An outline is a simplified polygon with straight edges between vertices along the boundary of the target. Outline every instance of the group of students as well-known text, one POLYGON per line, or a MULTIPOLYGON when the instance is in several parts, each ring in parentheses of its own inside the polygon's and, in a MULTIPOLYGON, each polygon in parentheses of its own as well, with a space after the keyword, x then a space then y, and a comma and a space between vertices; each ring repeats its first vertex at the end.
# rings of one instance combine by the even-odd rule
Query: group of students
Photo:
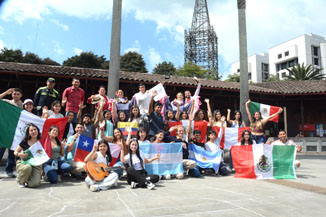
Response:
MULTIPOLYGON (((122 167, 109 172, 111 174, 98 183, 88 176, 84 180, 91 191, 106 190, 117 185, 118 179, 125 176, 132 188, 141 187, 153 189, 160 178, 169 179, 173 177, 180 179, 184 178, 184 173, 176 174, 167 174, 162 177, 155 175, 148 175, 145 169, 145 165, 161 158, 159 152, 154 158, 146 159, 139 148, 142 144, 159 143, 174 143, 178 142, 182 143, 183 167, 187 174, 193 177, 200 177, 206 170, 198 167, 195 161, 189 159, 188 143, 192 143, 212 152, 221 149, 215 142, 217 136, 215 130, 208 130, 207 139, 203 143, 201 131, 190 128, 193 121, 202 121, 207 123, 207 128, 220 127, 246 127, 239 111, 235 111, 233 120, 231 117, 231 110, 227 109, 227 117, 223 116, 219 110, 211 111, 210 101, 205 99, 207 106, 207 117, 205 111, 199 108, 200 79, 195 79, 198 85, 193 97, 189 91, 177 93, 176 97, 171 103, 168 97, 163 97, 164 100, 153 100, 159 94, 157 90, 147 92, 144 84, 139 84, 139 91, 130 99, 124 96, 124 92, 120 90, 116 91, 117 98, 113 99, 106 96, 105 87, 101 86, 97 94, 91 95, 87 100, 87 104, 95 104, 95 111, 93 115, 87 113, 83 114, 85 92, 79 87, 80 83, 78 78, 73 79, 72 86, 67 88, 63 94, 62 101, 60 101, 60 94, 54 89, 55 78, 48 78, 46 87, 38 89, 33 100, 27 99, 23 102, 21 101, 22 91, 17 88, 8 90, 0 95, 0 100, 7 95, 12 95, 13 100, 6 101, 29 112, 33 112, 43 118, 60 118, 64 116, 61 112, 62 107, 66 106, 65 116, 69 117, 61 142, 58 138, 60 130, 57 126, 52 126, 48 133, 51 141, 52 153, 51 159, 41 166, 32 166, 21 162, 29 156, 24 152, 41 138, 40 130, 31 122, 26 129, 26 135, 12 155, 17 158, 16 166, 17 176, 17 181, 20 187, 35 187, 40 185, 42 176, 51 183, 57 183, 62 177, 70 174, 83 177, 85 173, 85 164, 92 161, 109 165, 112 160, 109 143, 118 144, 121 150, 119 158, 113 168, 122 167), (84 160, 84 162, 74 161, 74 158, 80 135, 99 140, 84 160), (136 138, 132 138, 131 129, 127 128, 128 134, 126 139, 122 131, 118 128, 119 122, 133 122, 138 124, 136 138), (169 122, 183 121, 188 119, 188 126, 177 125, 169 128, 169 122), (176 130, 176 137, 170 134, 176 130), (121 169, 124 164, 126 169, 121 169)), ((260 112, 256 111, 252 117, 249 110, 250 99, 246 105, 250 123, 251 131, 245 130, 242 134, 240 145, 249 145, 265 142, 264 127, 269 119, 282 112, 282 108, 272 116, 262 119, 260 112)), ((14 161, 9 153, 6 171, 9 177, 14 177, 13 168, 14 161)), ((220 170, 215 172, 226 176, 230 171, 221 163, 220 170)), ((5 151, 1 148, 0 156, 5 151)))

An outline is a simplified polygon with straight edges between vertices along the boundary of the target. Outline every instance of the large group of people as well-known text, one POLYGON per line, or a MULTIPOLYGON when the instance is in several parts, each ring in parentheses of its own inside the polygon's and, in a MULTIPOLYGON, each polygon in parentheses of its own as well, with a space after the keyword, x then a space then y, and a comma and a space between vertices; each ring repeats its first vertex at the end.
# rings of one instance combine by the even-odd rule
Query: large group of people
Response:
MULTIPOLYGON (((170 101, 169 97, 164 97, 159 100, 154 100, 158 95, 158 91, 148 91, 143 83, 139 84, 139 92, 128 98, 121 89, 116 92, 116 98, 112 99, 107 96, 105 87, 100 86, 97 93, 85 98, 85 92, 80 86, 79 78, 73 78, 72 85, 64 90, 61 97, 59 92, 55 88, 55 78, 48 78, 45 87, 41 87, 36 91, 34 99, 26 99, 22 101, 23 92, 18 88, 12 88, 0 94, 0 98, 18 107, 46 119, 68 117, 68 121, 63 131, 62 140, 58 139, 60 129, 56 126, 52 126, 48 131, 52 149, 52 155, 49 160, 41 166, 32 166, 21 162, 28 157, 25 151, 34 144, 40 140, 40 130, 31 122, 26 129, 26 135, 15 151, 9 150, 8 160, 6 166, 8 177, 15 177, 13 171, 16 164, 17 180, 20 187, 36 187, 40 185, 42 175, 49 183, 56 183, 61 180, 62 176, 74 176, 84 178, 87 185, 91 191, 106 190, 117 185, 119 178, 125 177, 132 188, 141 187, 153 189, 160 178, 167 179, 175 178, 181 179, 186 175, 194 177, 199 177, 210 171, 197 166, 195 161, 189 159, 188 145, 192 143, 210 152, 222 149, 216 142, 217 134, 212 127, 224 128, 229 127, 237 128, 246 126, 239 111, 234 111, 233 117, 229 108, 225 117, 220 110, 212 110, 208 99, 204 100, 207 105, 207 111, 200 109, 200 80, 196 78, 197 88, 193 97, 189 90, 177 93, 175 99, 170 101), (159 152, 154 158, 146 159, 140 149, 141 144, 162 143, 178 143, 182 144, 183 165, 185 174, 167 174, 160 177, 156 175, 148 175, 144 164, 159 160, 160 156, 159 152), (85 174, 85 165, 89 162, 103 163, 108 166, 112 160, 109 143, 117 144, 121 150, 118 160, 114 165, 114 170, 110 171, 108 176, 98 182, 85 174), (97 140, 92 150, 82 162, 74 160, 80 134, 97 140), (131 122, 139 124, 135 139, 131 135, 131 129, 127 127, 128 137, 117 126, 122 122, 131 122), (192 124, 195 120, 204 122, 205 130, 193 129, 192 124), (82 112, 87 107, 94 106, 94 114, 82 112), (186 122, 188 125, 178 125, 170 126, 171 122, 186 122), (3 99, 8 95, 12 95, 12 100, 3 99)), ((256 111, 252 116, 248 107, 251 101, 246 102, 247 111, 250 122, 250 130, 243 131, 239 145, 251 145, 265 142, 264 127, 269 119, 282 112, 282 108, 272 116, 262 119, 260 112, 256 111)), ((288 145, 295 145, 292 141, 288 141, 285 131, 280 131, 280 140, 274 142, 275 144, 288 145)), ((219 171, 213 171, 217 174, 227 175, 233 168, 227 168, 222 160, 219 171)), ((6 149, 0 148, 0 160, 6 149)))

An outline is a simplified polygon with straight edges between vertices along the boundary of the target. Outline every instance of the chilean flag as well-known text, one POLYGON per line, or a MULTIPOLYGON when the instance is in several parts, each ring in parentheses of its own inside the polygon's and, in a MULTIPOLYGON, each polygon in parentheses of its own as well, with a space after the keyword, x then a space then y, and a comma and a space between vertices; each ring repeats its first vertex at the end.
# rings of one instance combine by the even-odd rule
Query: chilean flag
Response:
POLYGON ((94 143, 95 140, 91 138, 81 135, 79 137, 79 141, 77 146, 74 158, 74 161, 77 161, 84 162, 85 157, 92 151, 94 143))

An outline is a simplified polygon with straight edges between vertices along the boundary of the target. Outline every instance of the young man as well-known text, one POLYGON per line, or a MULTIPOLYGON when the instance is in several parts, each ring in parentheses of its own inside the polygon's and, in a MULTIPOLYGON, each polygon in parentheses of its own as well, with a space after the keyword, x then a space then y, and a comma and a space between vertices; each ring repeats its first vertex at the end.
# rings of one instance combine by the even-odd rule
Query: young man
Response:
POLYGON ((75 134, 75 132, 76 124, 72 122, 74 117, 74 113, 71 111, 69 111, 66 116, 68 116, 68 118, 64 133, 63 138, 64 139, 66 139, 75 134))
POLYGON ((77 116, 80 106, 84 104, 85 93, 83 89, 81 88, 80 87, 80 80, 77 78, 73 78, 72 82, 72 86, 65 89, 62 96, 62 106, 65 106, 66 104, 66 114, 68 111, 72 111, 74 113, 74 117, 73 122, 76 123, 77 121, 77 116))
POLYGON ((201 131, 199 130, 194 130, 193 133, 193 138, 192 140, 193 144, 194 144, 205 149, 205 144, 200 142, 201 140, 201 131))
MULTIPOLYGON (((18 88, 11 88, 4 92, 5 93, 0 94, 0 99, 9 103, 13 105, 22 109, 23 109, 23 104, 21 100, 22 94, 22 90, 18 88), (5 99, 2 98, 8 95, 11 95, 12 99, 11 100, 5 99)), ((15 151, 8 149, 8 156, 5 170, 9 178, 14 178, 16 177, 13 172, 15 165, 15 159, 14 152, 15 151)), ((7 148, 1 147, 0 148, 0 161, 1 161, 6 149, 7 148)))
POLYGON ((195 77, 194 78, 195 82, 196 80, 197 86, 194 96, 191 96, 191 92, 188 90, 187 89, 184 93, 185 97, 185 103, 188 104, 190 103, 192 98, 195 97, 199 96, 201 86, 200 81, 201 80, 195 77))
MULTIPOLYGON (((294 141, 293 140, 289 140, 287 136, 287 132, 286 134, 285 130, 280 130, 278 134, 278 138, 280 139, 273 142, 272 141, 272 145, 292 145, 296 146, 297 152, 301 152, 302 148, 300 145, 296 145, 294 141)), ((298 160, 295 161, 296 168, 300 167, 300 161, 298 160)))
POLYGON ((85 163, 83 162, 79 162, 73 161, 78 144, 79 140, 79 135, 82 135, 84 131, 84 127, 82 123, 77 123, 76 126, 75 130, 76 132, 74 135, 69 137, 66 143, 65 150, 66 153, 67 151, 66 161, 71 164, 72 169, 71 173, 74 174, 80 174, 80 173, 85 171, 85 163))
POLYGON ((82 122, 84 127, 84 132, 81 134, 90 138, 96 139, 95 138, 95 132, 96 126, 92 123, 91 119, 91 115, 87 113, 85 114, 84 114, 82 118, 82 122))
POLYGON ((149 112, 151 120, 152 120, 150 124, 149 134, 152 138, 156 133, 157 131, 162 130, 163 130, 164 126, 163 116, 161 115, 162 105, 160 102, 156 102, 154 106, 154 111, 153 108, 154 99, 157 93, 155 92, 154 92, 151 98, 149 109, 149 112))
POLYGON ((58 100, 60 100, 60 96, 58 91, 54 89, 55 83, 55 79, 50 77, 50 78, 47 79, 46 86, 42 87, 39 88, 36 92, 34 98, 34 104, 36 107, 37 111, 37 115, 41 116, 42 114, 42 109, 45 105, 49 109, 51 109, 51 105, 53 101, 58 100))
POLYGON ((151 100, 151 95, 146 89, 144 84, 140 83, 139 86, 139 92, 137 93, 133 96, 133 100, 137 102, 136 103, 140 110, 140 114, 142 115, 146 113, 148 113, 149 108, 151 100))

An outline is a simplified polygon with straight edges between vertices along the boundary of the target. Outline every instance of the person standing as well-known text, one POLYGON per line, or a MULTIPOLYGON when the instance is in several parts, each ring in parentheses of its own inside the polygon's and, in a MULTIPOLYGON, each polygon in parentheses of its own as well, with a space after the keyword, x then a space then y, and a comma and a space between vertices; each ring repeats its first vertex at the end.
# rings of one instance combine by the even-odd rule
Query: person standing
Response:
POLYGON ((56 100, 60 100, 60 95, 58 91, 54 89, 55 85, 55 79, 51 77, 47 79, 46 86, 42 87, 39 88, 36 92, 34 98, 34 104, 36 107, 38 116, 42 116, 42 110, 45 105, 49 110, 51 107, 52 102, 56 100))
MULTIPOLYGON (((0 94, 0 99, 9 103, 13 105, 22 109, 23 109, 23 104, 21 100, 22 95, 22 90, 18 88, 11 88, 4 92, 5 93, 0 94), (8 95, 10 95, 12 96, 12 100, 4 99, 2 98, 8 95)), ((13 172, 13 170, 15 166, 15 160, 14 151, 9 149, 8 150, 8 156, 5 170, 9 178, 14 178, 16 177, 13 172)), ((2 147, 0 149, 0 162, 5 152, 6 148, 2 147)))
POLYGON ((70 110, 71 111, 74 113, 74 117, 73 122, 76 123, 77 121, 77 116, 80 106, 84 104, 85 93, 83 89, 81 88, 80 87, 80 80, 77 78, 73 78, 72 82, 72 86, 65 89, 62 96, 62 106, 65 106, 66 104, 66 112, 67 114, 70 110))

